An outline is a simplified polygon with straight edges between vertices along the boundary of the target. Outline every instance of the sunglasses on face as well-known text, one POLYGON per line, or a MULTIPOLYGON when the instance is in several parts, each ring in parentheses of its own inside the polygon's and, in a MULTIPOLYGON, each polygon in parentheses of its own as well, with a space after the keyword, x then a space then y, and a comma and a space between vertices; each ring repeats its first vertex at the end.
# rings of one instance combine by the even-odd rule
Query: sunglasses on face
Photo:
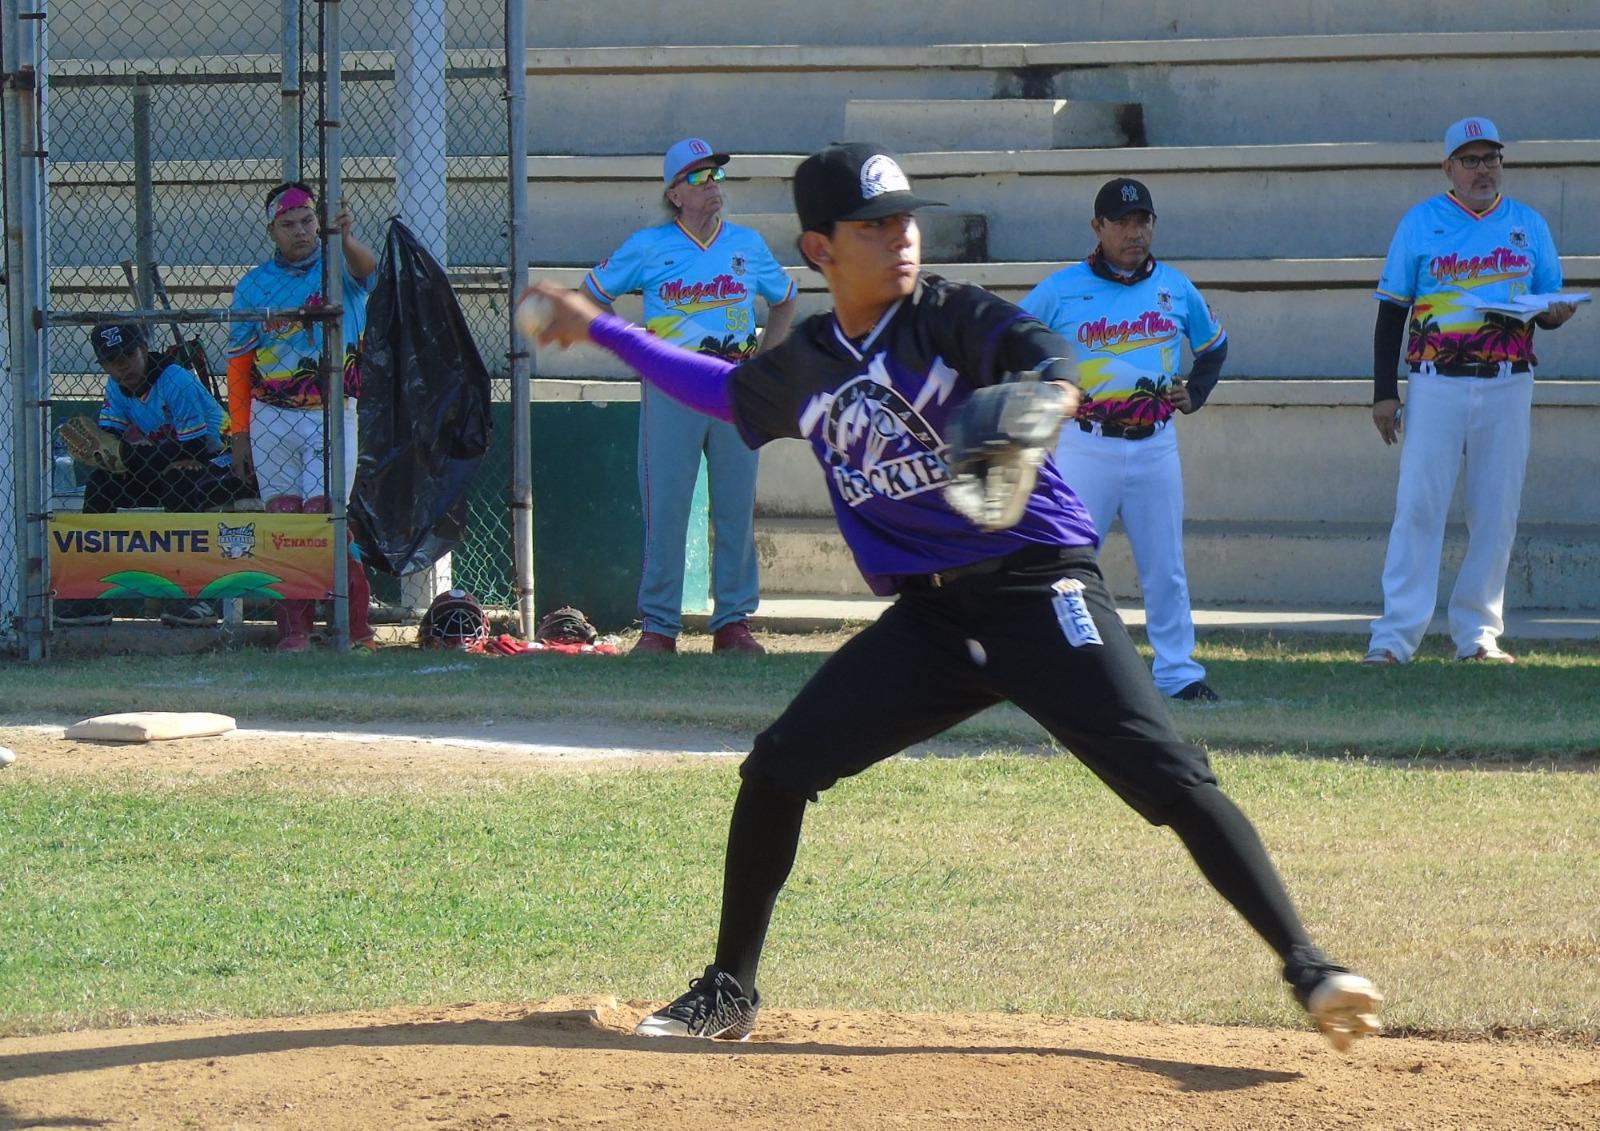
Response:
POLYGON ((1470 171, 1482 168, 1492 169, 1502 166, 1502 155, 1499 151, 1481 155, 1470 155, 1453 158, 1464 168, 1470 171))
POLYGON ((709 182, 722 183, 725 179, 725 172, 720 166, 692 171, 683 178, 683 182, 693 187, 700 187, 709 182))

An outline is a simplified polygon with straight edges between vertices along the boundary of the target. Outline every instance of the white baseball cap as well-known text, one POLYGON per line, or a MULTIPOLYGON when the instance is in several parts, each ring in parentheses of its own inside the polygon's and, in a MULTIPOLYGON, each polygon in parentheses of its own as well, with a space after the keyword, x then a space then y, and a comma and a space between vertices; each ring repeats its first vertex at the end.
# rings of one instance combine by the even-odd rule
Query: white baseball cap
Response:
POLYGON ((703 161, 710 161, 719 166, 726 165, 730 159, 729 153, 715 152, 710 144, 703 139, 691 137, 676 142, 665 152, 663 163, 663 182, 669 188, 685 168, 703 161))
POLYGON ((1469 117, 1456 122, 1447 129, 1444 139, 1444 157, 1450 159, 1463 146, 1474 141, 1487 141, 1503 149, 1496 126, 1489 119, 1480 117, 1469 117))

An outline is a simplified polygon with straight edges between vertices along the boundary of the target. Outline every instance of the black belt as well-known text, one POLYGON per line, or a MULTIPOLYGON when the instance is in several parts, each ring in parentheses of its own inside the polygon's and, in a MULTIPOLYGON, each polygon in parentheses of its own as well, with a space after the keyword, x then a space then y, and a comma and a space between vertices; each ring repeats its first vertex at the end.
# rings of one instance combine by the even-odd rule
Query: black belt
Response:
MULTIPOLYGON (((1111 438, 1119 438, 1127 440, 1141 440, 1151 436, 1157 431, 1157 424, 1120 425, 1112 422, 1100 422, 1098 431, 1101 435, 1111 438)), ((1097 430, 1093 421, 1080 419, 1077 423, 1080 430, 1086 433, 1093 433, 1097 430)))
MULTIPOLYGON (((1495 378, 1506 372, 1499 363, 1471 363, 1465 364, 1434 367, 1433 371, 1436 375, 1452 377, 1495 378)), ((1523 374, 1531 371, 1531 367, 1526 362, 1512 363, 1508 372, 1512 374, 1523 374)), ((1412 367, 1410 371, 1413 375, 1421 372, 1420 368, 1412 367)))
POLYGON ((1004 556, 985 559, 969 564, 922 575, 913 575, 906 580, 906 587, 917 589, 938 589, 967 578, 1001 572, 1010 569, 1049 564, 1065 560, 1082 547, 1070 547, 1039 544, 1025 547, 1004 556))

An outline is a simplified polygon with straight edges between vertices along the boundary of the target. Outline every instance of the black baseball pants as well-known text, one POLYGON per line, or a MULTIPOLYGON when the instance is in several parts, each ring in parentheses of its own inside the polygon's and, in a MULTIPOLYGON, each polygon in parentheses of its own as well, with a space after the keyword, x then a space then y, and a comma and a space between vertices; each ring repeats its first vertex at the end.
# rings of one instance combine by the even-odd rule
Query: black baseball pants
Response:
POLYGON ((1014 701, 1148 821, 1173 827, 1209 880, 1282 957, 1309 940, 1250 821, 1218 790, 1205 751, 1177 736, 1167 708, 1117 614, 1091 548, 1065 548, 1021 555, 1027 562, 937 586, 918 581, 882 617, 830 656, 774 724, 760 735, 741 769, 743 781, 730 826, 716 963, 751 990, 771 913, 797 851, 805 803, 832 785, 1001 701, 1014 701))

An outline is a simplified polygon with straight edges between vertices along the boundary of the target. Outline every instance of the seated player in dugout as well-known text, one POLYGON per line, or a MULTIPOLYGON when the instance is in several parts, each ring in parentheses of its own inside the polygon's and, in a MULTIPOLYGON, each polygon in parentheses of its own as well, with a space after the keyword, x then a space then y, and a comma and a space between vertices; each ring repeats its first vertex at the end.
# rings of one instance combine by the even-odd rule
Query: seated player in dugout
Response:
MULTIPOLYGON (((151 354, 143 328, 136 322, 109 322, 96 325, 89 334, 96 358, 108 375, 96 423, 99 429, 117 440, 120 472, 97 466, 90 474, 84 490, 83 513, 112 513, 121 509, 159 507, 172 513, 213 511, 249 493, 248 487, 232 473, 230 456, 222 437, 223 409, 194 372, 165 357, 151 354)), ((106 624, 112 619, 112 603, 98 600, 60 601, 55 621, 65 625, 106 624)), ((216 611, 209 603, 195 600, 165 601, 161 621, 172 626, 199 626, 215 622, 216 611)))
MULTIPOLYGON (((228 406, 233 425, 233 467, 243 479, 255 474, 266 511, 276 513, 326 513, 330 508, 324 473, 328 429, 321 376, 322 322, 282 318, 265 324, 254 321, 233 322, 228 347, 228 406)), ((316 201, 308 185, 294 181, 270 189, 265 200, 266 233, 275 250, 271 258, 248 272, 234 290, 234 309, 289 309, 321 306, 322 249, 316 201)), ((360 392, 360 352, 368 299, 375 282, 376 259, 371 249, 355 235, 353 216, 343 200, 332 222, 341 234, 343 301, 343 421, 346 496, 354 483, 357 447, 357 398, 360 392)), ((285 600, 276 608, 279 652, 303 652, 309 648, 315 605, 311 600, 285 600)), ((352 548, 348 590, 351 644, 370 650, 374 639, 369 623, 370 585, 352 548)))
POLYGON ((977 522, 948 461, 960 464, 988 438, 984 411, 1036 398, 1034 375, 1055 383, 1056 429, 1080 405, 1068 343, 1020 308, 976 287, 922 272, 916 210, 934 202, 917 197, 895 159, 878 145, 832 145, 800 163, 793 184, 804 256, 826 279, 835 308, 806 320, 775 348, 737 364, 678 349, 602 311, 584 295, 542 282, 534 288, 551 306, 540 343, 597 342, 682 403, 734 424, 752 447, 782 437, 807 439, 824 473, 841 531, 874 592, 897 597, 881 617, 829 657, 744 760, 728 836, 721 915, 712 962, 681 997, 639 1022, 638 1034, 742 1039, 753 1030, 761 1001, 756 974, 774 905, 795 861, 806 804, 836 783, 1001 701, 1025 710, 1148 822, 1173 829, 1209 881, 1278 955, 1290 992, 1337 1048, 1376 1030, 1380 996, 1368 980, 1336 964, 1314 945, 1251 822, 1218 787, 1205 751, 1177 735, 1166 703, 1123 627, 1096 563, 1095 522, 1045 452, 1030 487, 994 524, 977 522))

